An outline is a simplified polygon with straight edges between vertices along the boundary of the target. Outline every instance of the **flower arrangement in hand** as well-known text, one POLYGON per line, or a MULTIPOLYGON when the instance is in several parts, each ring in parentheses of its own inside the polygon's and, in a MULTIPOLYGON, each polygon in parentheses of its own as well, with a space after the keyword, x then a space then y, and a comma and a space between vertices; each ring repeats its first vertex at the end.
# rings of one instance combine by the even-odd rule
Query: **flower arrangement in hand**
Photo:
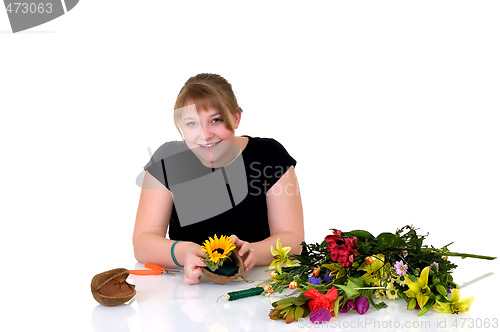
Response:
POLYGON ((215 234, 214 238, 210 238, 203 243, 201 250, 205 252, 205 256, 204 263, 208 266, 202 269, 202 272, 208 279, 217 284, 225 284, 237 278, 241 278, 246 280, 243 274, 243 261, 241 257, 237 252, 235 244, 233 244, 231 238, 223 235, 219 238, 215 234))
POLYGON ((209 239, 205 241, 201 247, 201 250, 205 252, 205 258, 204 262, 211 271, 214 272, 223 265, 225 260, 229 257, 231 253, 236 247, 232 242, 231 238, 223 235, 218 239, 216 234, 213 238, 209 237, 209 239))
POLYGON ((471 297, 460 300, 460 294, 451 274, 456 265, 448 260, 448 256, 468 257, 491 260, 495 257, 450 252, 446 246, 440 249, 422 244, 426 236, 419 236, 413 226, 406 226, 393 233, 382 233, 375 237, 369 232, 362 230, 347 232, 333 229, 333 234, 326 236, 321 244, 310 244, 302 243, 303 249, 300 255, 288 255, 290 247, 282 247, 279 238, 277 245, 278 250, 271 249, 274 259, 270 266, 271 272, 271 282, 264 287, 267 293, 281 293, 285 289, 292 289, 292 294, 271 304, 273 308, 269 315, 271 319, 283 319, 288 323, 308 316, 312 323, 321 323, 352 309, 363 315, 371 306, 378 310, 387 306, 384 302, 375 302, 373 297, 381 300, 385 298, 393 299, 402 298, 407 302, 407 309, 411 311, 418 307, 418 316, 424 315, 432 307, 436 312, 455 313, 467 311, 475 298, 471 297))

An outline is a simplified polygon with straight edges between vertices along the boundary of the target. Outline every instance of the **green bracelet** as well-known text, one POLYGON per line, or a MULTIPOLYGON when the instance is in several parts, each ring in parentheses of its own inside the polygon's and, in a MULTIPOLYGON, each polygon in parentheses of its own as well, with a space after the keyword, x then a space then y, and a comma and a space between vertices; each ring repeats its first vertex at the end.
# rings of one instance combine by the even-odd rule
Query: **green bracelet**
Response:
POLYGON ((182 242, 178 240, 174 242, 171 247, 171 257, 176 266, 180 267, 182 268, 183 266, 178 263, 175 257, 174 253, 174 249, 177 244, 177 243, 182 242))

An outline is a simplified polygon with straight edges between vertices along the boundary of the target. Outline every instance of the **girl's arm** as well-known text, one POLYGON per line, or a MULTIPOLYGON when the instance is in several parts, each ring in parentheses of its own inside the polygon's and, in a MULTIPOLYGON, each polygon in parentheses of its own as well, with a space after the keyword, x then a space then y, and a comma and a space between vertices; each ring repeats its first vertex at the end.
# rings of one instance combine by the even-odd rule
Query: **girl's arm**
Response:
POLYGON ((244 258, 245 271, 256 265, 267 265, 271 263, 273 257, 270 251, 270 246, 276 247, 276 242, 279 237, 282 245, 291 247, 290 254, 300 254, 301 250, 301 244, 304 240, 304 229, 302 205, 298 183, 293 165, 287 171, 268 191, 266 201, 267 201, 268 217, 271 236, 259 242, 249 243, 239 239, 232 234, 233 241, 239 250, 239 254, 244 258))
MULTIPOLYGON (((171 256, 171 247, 175 241, 165 238, 173 206, 173 199, 170 191, 148 172, 146 172, 141 192, 134 231, 133 238, 134 253, 137 260, 144 263, 154 263, 167 268, 177 268, 171 256)), ((199 245, 195 243, 186 241, 181 241, 174 248, 174 254, 176 259, 179 264, 184 266, 186 283, 197 283, 201 275, 201 267, 206 265, 201 261, 204 254, 201 250, 199 245)))

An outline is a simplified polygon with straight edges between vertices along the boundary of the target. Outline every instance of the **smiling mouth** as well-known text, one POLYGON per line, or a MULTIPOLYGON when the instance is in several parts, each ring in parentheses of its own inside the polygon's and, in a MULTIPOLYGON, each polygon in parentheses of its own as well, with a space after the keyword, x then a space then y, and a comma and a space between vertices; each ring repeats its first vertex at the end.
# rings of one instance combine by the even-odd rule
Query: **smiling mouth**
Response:
POLYGON ((216 142, 205 144, 197 144, 203 149, 208 149, 212 148, 221 142, 219 141, 220 142, 216 142))

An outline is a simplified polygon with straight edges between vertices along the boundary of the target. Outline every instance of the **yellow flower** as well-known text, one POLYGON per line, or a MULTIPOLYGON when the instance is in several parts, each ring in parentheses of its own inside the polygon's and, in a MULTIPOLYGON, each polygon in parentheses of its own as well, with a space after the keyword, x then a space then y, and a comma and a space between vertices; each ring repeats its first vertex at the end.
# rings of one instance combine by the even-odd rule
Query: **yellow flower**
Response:
POLYGON ((374 291, 374 294, 377 299, 384 299, 385 297, 385 291, 382 289, 378 289, 374 291))
POLYGON ((405 281, 409 288, 405 293, 408 297, 412 298, 416 298, 418 304, 420 308, 423 308, 427 301, 428 301, 429 297, 425 295, 432 293, 428 286, 428 282, 429 266, 427 266, 421 271, 420 276, 414 283, 410 278, 407 273, 405 276, 405 281))
POLYGON ((368 284, 372 283, 376 286, 381 286, 378 282, 383 272, 384 262, 385 258, 383 254, 378 254, 375 256, 366 257, 370 259, 365 259, 365 264, 361 266, 358 270, 362 271, 366 271, 366 273, 360 277, 363 280, 368 284))
POLYGON ((460 300, 460 293, 458 289, 451 289, 450 302, 442 302, 438 301, 434 304, 434 308, 437 312, 444 313, 450 313, 457 314, 460 312, 468 312, 471 305, 474 300, 474 297, 470 297, 460 300))
POLYGON ((223 235, 218 239, 216 234, 213 240, 210 236, 208 241, 207 239, 201 247, 202 251, 206 252, 206 256, 214 263, 218 263, 222 258, 222 260, 228 257, 232 250, 236 248, 232 242, 231 238, 223 235))
POLYGON ((298 287, 298 283, 295 281, 293 281, 289 283, 289 288, 292 289, 296 289, 298 287))
POLYGON ((397 276, 396 278, 396 282, 399 283, 397 284, 403 287, 407 285, 406 284, 405 277, 403 276, 397 276))
POLYGON ((394 286, 393 283, 389 283, 386 289, 386 295, 388 298, 393 300, 398 298, 398 294, 397 290, 394 286))
POLYGON ((282 265, 284 264, 287 266, 293 266, 297 265, 297 262, 291 262, 288 255, 289 251, 290 253, 291 247, 282 247, 281 242, 279 237, 277 240, 276 246, 277 250, 275 250, 271 244, 271 248, 270 246, 271 253, 274 257, 274 259, 269 266, 269 269, 276 268, 281 275, 282 271, 282 265))
POLYGON ((384 265, 384 259, 385 259, 383 254, 377 254, 376 256, 372 256, 368 257, 365 260, 365 265, 364 265, 357 270, 360 270, 365 271, 368 273, 374 273, 379 271, 384 265))

